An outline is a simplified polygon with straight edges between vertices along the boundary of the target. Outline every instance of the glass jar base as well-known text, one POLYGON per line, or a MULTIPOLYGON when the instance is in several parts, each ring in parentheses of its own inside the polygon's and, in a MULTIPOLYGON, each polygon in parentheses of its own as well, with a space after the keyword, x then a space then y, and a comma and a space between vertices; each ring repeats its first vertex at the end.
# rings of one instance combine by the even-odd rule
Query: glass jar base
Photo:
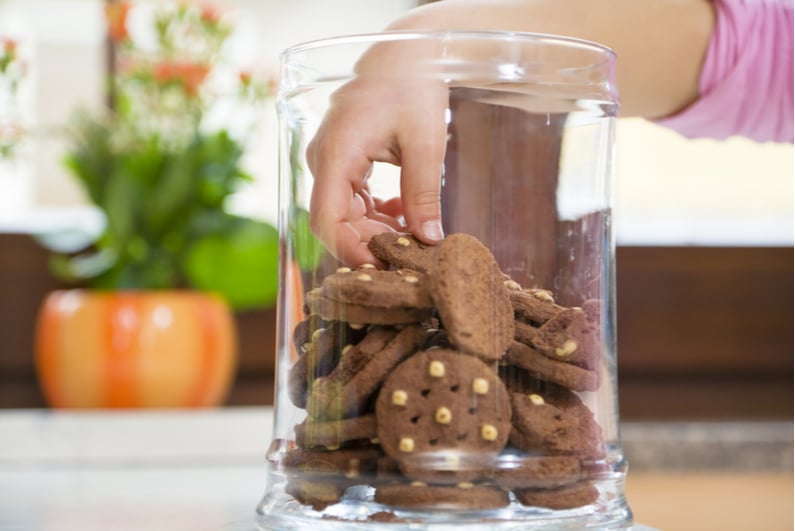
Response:
POLYGON ((374 488, 366 486, 350 487, 339 502, 319 511, 299 503, 291 496, 284 492, 284 484, 272 486, 257 508, 257 525, 261 531, 301 531, 335 531, 376 530, 395 531, 399 530, 458 531, 463 525, 469 531, 500 531, 581 529, 620 530, 634 529, 632 514, 623 496, 615 494, 616 483, 611 481, 600 484, 601 497, 596 503, 569 510, 554 510, 525 506, 517 502, 511 494, 511 504, 500 509, 471 511, 422 511, 398 509, 377 503, 373 500, 374 488))

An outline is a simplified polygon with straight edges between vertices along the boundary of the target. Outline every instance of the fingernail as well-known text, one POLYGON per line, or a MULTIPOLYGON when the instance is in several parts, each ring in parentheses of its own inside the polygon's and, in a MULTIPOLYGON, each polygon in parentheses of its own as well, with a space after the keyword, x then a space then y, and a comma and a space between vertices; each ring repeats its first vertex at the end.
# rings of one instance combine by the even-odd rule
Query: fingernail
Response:
POLYGON ((443 239, 444 235, 441 223, 438 219, 424 222, 421 226, 421 231, 423 235, 427 240, 434 241, 439 241, 443 239))

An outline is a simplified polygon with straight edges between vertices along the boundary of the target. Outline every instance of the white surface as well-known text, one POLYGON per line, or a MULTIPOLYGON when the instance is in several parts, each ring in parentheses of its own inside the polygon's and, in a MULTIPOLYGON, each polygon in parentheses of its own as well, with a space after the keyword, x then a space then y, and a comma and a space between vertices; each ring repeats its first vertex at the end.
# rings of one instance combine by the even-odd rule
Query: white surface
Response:
POLYGON ((45 410, 16 410, 0 414, 0 465, 23 466, 88 466, 221 465, 258 465, 264 462, 264 454, 271 438, 273 415, 271 408, 250 407, 203 410, 169 410, 104 412, 100 411, 80 411, 64 412, 45 410))
MULTIPOLYGON (((266 487, 265 451, 270 442, 273 415, 271 408, 250 407, 211 410, 91 412, 68 412, 33 410, 0 411, 0 531, 255 531, 255 508, 266 487)), ((633 531, 649 530, 642 526, 634 526, 633 531)))
POLYGON ((56 530, 61 531, 112 531, 145 530, 149 531, 254 530, 254 510, 265 487, 265 468, 253 464, 249 466, 195 467, 103 467, 89 466, 76 468, 0 467, 0 531, 56 530))
POLYGON ((272 413, 271 408, 233 408, 220 410, 123 412, 65 412, 22 410, 0 413, 0 531, 112 531, 253 530, 255 506, 265 489, 266 473, 264 454, 270 440, 272 413))

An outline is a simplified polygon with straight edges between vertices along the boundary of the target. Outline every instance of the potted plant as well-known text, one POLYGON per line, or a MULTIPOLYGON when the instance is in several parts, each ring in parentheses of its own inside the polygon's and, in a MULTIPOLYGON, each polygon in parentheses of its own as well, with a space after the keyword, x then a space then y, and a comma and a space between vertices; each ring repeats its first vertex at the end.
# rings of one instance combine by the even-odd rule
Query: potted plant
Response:
POLYGON ((223 14, 211 6, 185 2, 160 4, 149 14, 151 42, 144 48, 129 32, 128 15, 143 6, 114 1, 107 6, 108 27, 115 49, 110 85, 112 107, 100 116, 80 115, 72 125, 66 165, 107 221, 103 231, 84 252, 52 255, 52 272, 61 279, 81 283, 86 289, 52 293, 42 304, 37 335, 37 365, 45 398, 55 407, 207 406, 221 403, 234 375, 236 336, 231 312, 272 306, 277 293, 278 233, 270 223, 230 212, 229 198, 250 179, 242 164, 247 130, 237 127, 244 119, 229 120, 229 113, 242 108, 249 120, 268 96, 272 85, 249 72, 236 72, 224 63, 222 52, 233 27, 223 14))

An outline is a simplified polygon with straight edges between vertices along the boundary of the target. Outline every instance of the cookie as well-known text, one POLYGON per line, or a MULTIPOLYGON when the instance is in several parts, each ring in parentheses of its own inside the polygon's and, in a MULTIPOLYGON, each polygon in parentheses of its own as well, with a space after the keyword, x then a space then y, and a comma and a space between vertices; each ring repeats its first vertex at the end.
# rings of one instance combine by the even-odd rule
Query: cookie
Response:
POLYGON ((564 308, 555 303, 553 296, 550 291, 539 289, 528 289, 522 290, 516 283, 506 282, 507 289, 513 310, 517 318, 526 322, 539 326, 553 317, 564 308))
POLYGON ((286 492, 302 504, 310 505, 316 510, 320 510, 339 501, 348 487, 368 482, 374 475, 379 458, 384 454, 376 447, 363 448, 329 451, 294 449, 287 452, 278 463, 278 468, 286 472, 288 478, 286 492))
POLYGON ((513 339, 514 333, 514 314, 510 299, 503 283, 503 276, 491 252, 474 237, 464 234, 453 234, 448 236, 439 244, 430 275, 429 288, 444 328, 448 331, 450 340, 458 349, 475 355, 485 360, 499 360, 513 339))
POLYGON ((322 511, 331 505, 338 503, 344 495, 345 489, 349 486, 348 482, 335 481, 331 480, 306 479, 301 477, 289 477, 286 484, 285 492, 297 500, 300 504, 310 506, 316 511, 322 511))
POLYGON ((514 324, 514 329, 515 331, 514 338, 525 345, 532 346, 532 342, 537 333, 538 333, 539 327, 517 319, 514 324))
POLYGON ((510 436, 510 443, 522 450, 539 455, 567 455, 587 459, 597 459, 604 456, 601 430, 596 422, 590 409, 572 392, 559 386, 539 385, 537 392, 523 393, 510 392, 513 415, 512 419, 513 429, 510 436))
POLYGON ((489 476, 496 484, 506 489, 525 488, 556 488, 574 483, 580 480, 582 475, 580 459, 573 456, 530 456, 520 453, 508 453, 499 457, 489 476))
MULTIPOLYGON (((338 363, 341 352, 344 346, 362 336, 362 332, 351 329, 345 322, 327 322, 326 327, 315 329, 307 341, 302 343, 299 352, 302 353, 288 371, 289 386, 288 395, 293 404, 301 408, 305 408, 308 389, 313 381, 330 373, 338 363)), ((309 332, 309 327, 299 324, 302 328, 294 333, 294 339, 296 344, 302 341, 309 332)), ((321 321, 305 319, 302 323, 314 324, 321 321)))
POLYGON ((451 350, 435 348, 414 355, 399 365, 386 379, 376 401, 376 415, 378 439, 385 453, 398 462, 402 471, 411 478, 437 482, 454 483, 481 477, 491 461, 505 447, 511 427, 511 411, 507 391, 495 372, 477 358, 451 350))
POLYGON ((346 303, 383 308, 400 308, 404 307, 425 308, 432 308, 433 304, 427 286, 426 275, 412 270, 379 270, 371 268, 352 269, 347 267, 341 267, 333 274, 328 276, 322 281, 321 294, 327 298, 346 303))
POLYGON ((514 365, 523 369, 539 379, 553 382, 575 391, 596 391, 599 386, 599 377, 597 371, 587 369, 568 363, 555 360, 520 342, 514 341, 510 346, 503 360, 503 365, 514 365))
POLYGON ((368 243, 368 247, 374 256, 387 263, 394 269, 411 269, 425 274, 432 268, 434 247, 423 243, 410 234, 393 232, 385 232, 373 236, 368 243))
POLYGON ((339 449, 342 444, 352 441, 363 440, 373 440, 376 436, 376 423, 374 414, 358 417, 329 422, 315 421, 309 417, 294 427, 297 445, 301 448, 325 448, 331 450, 339 449))
POLYGON ((349 349, 345 349, 335 369, 325 377, 315 380, 308 399, 307 410, 312 418, 329 420, 357 416, 365 412, 370 399, 390 372, 404 359, 418 350, 425 340, 427 333, 420 324, 408 325, 400 331, 390 327, 373 327, 363 340, 349 349))
POLYGON ((417 323, 424 321, 432 316, 432 310, 428 308, 404 307, 383 308, 349 303, 342 303, 324 296, 321 292, 322 288, 316 288, 306 293, 306 303, 311 313, 320 315, 323 319, 348 322, 352 325, 370 324, 391 325, 417 323))
POLYGON ((599 491, 593 484, 586 482, 582 482, 576 484, 555 489, 514 489, 514 494, 520 503, 527 506, 540 507, 556 510, 560 510, 576 508, 596 502, 599 496, 599 491))
POLYGON ((411 484, 382 485, 377 488, 374 496, 375 502, 403 509, 473 511, 495 509, 507 506, 510 500, 506 491, 495 487, 465 483, 453 486, 426 485, 420 482, 411 484))
POLYGON ((297 448, 287 451, 278 463, 277 468, 291 474, 299 473, 309 477, 318 477, 327 476, 332 478, 339 477, 355 478, 375 472, 379 459, 383 457, 383 452, 376 446, 366 446, 364 447, 329 451, 297 448))
POLYGON ((585 311, 579 308, 567 308, 562 310, 538 328, 529 339, 530 344, 539 352, 553 359, 588 369, 593 370, 598 366, 600 352, 599 331, 591 324, 585 311))
POLYGON ((312 340, 312 336, 316 330, 327 327, 327 322, 317 315, 308 315, 293 328, 292 338, 294 347, 296 353, 301 354, 305 353, 312 340))

